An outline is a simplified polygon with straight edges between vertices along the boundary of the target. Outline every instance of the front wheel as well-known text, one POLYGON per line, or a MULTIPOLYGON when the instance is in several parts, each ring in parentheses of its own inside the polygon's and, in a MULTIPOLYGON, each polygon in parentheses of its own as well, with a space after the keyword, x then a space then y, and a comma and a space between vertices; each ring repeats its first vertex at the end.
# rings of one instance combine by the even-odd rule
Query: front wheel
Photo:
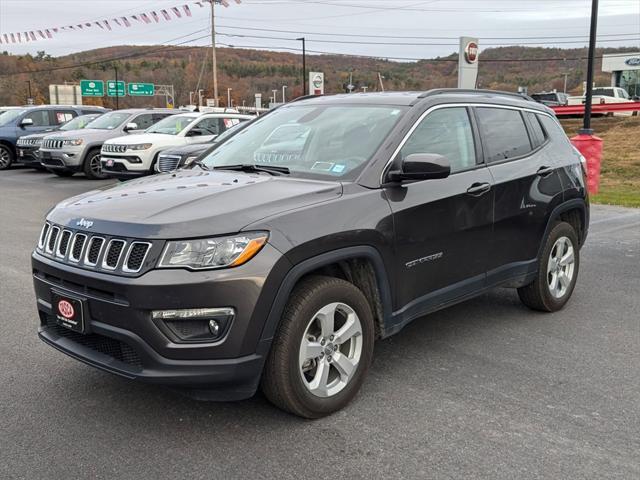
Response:
POLYGON ((560 310, 567 302, 571 296, 575 286, 579 269, 579 249, 577 235, 574 228, 568 223, 560 222, 553 227, 547 238, 541 255, 538 261, 538 271, 536 279, 530 284, 517 290, 521 300, 527 307, 537 310, 551 312, 560 310))
POLYGON ((106 174, 102 172, 100 149, 94 149, 89 152, 86 157, 84 163, 83 170, 87 178, 94 180, 99 179, 105 179, 109 177, 106 174))
POLYGON ((0 170, 4 170, 9 168, 12 164, 14 160, 14 157, 13 153, 9 147, 5 145, 0 145, 0 170))
POLYGON ((304 280, 294 289, 286 308, 266 363, 262 381, 262 390, 270 401, 280 408, 305 418, 318 418, 332 413, 346 406, 359 390, 372 360, 375 331, 373 317, 367 300, 361 291, 351 283, 341 279, 330 277, 313 276, 304 280))

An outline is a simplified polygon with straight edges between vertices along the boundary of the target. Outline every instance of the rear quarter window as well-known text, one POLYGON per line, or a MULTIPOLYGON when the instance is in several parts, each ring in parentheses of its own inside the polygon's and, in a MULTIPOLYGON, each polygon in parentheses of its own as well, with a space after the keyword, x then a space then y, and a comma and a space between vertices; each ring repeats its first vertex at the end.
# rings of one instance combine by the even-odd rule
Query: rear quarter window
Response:
POLYGON ((477 107, 476 112, 482 136, 482 142, 487 162, 498 162, 522 156, 532 151, 532 146, 524 120, 519 110, 491 107, 477 107))

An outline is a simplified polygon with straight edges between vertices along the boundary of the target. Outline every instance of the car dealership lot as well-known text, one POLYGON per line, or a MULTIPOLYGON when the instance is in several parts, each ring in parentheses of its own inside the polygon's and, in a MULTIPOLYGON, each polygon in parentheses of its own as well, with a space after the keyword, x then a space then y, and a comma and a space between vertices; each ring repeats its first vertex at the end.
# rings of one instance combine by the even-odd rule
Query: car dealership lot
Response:
POLYGON ((526 309, 512 290, 500 290, 416 321, 394 337, 376 344, 374 364, 360 394, 348 408, 319 421, 304 421, 275 409, 261 397, 238 403, 199 403, 158 387, 133 383, 87 367, 42 344, 36 337, 37 321, 28 260, 46 212, 56 201, 112 182, 90 182, 80 175, 66 179, 25 169, 15 169, 0 173, 0 311, 3 327, 0 342, 0 478, 316 478, 322 476, 369 478, 631 478, 640 476, 639 403, 640 391, 640 210, 595 206, 575 294, 565 310, 555 314, 540 314, 526 309))

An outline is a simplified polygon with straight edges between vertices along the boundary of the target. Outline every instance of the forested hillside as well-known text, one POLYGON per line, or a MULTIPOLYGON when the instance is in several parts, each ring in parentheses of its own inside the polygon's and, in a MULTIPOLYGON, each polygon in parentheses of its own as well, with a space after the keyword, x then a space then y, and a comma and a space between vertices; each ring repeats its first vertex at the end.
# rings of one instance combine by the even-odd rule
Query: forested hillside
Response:
MULTIPOLYGON (((199 87, 207 92, 205 96, 210 97, 212 88, 210 48, 200 47, 120 46, 88 51, 55 58, 41 51, 37 56, 0 54, 0 105, 24 103, 28 95, 28 80, 37 103, 48 102, 48 85, 52 83, 76 83, 81 79, 114 80, 114 66, 118 68, 119 78, 128 82, 135 81, 174 85, 177 105, 189 102, 189 92, 199 87), (77 65, 103 60, 110 60, 104 63, 81 66, 77 65)), ((514 91, 519 86, 528 86, 530 92, 564 87, 564 72, 568 74, 568 90, 581 91, 586 67, 586 49, 533 48, 529 47, 502 47, 483 50, 480 58, 479 87, 514 91)), ((412 62, 399 62, 380 59, 332 55, 307 55, 307 70, 325 72, 327 93, 342 92, 351 72, 356 87, 368 86, 369 91, 379 90, 378 71, 384 78, 384 87, 389 90, 420 90, 438 87, 452 87, 456 85, 457 65, 457 53, 448 57, 412 62)), ((251 103, 255 92, 261 92, 266 101, 274 88, 281 92, 282 85, 287 85, 289 98, 301 95, 301 58, 298 54, 242 49, 218 48, 218 57, 220 102, 225 105, 227 88, 233 88, 232 94, 235 104, 251 103)), ((161 105, 162 98, 127 98, 120 100, 120 106, 161 105)), ((596 65, 597 83, 609 83, 609 75, 601 72, 599 60, 596 65)), ((85 103, 96 103, 114 107, 112 99, 86 99, 85 103)), ((599 49, 597 54, 635 50, 629 49, 599 49)))

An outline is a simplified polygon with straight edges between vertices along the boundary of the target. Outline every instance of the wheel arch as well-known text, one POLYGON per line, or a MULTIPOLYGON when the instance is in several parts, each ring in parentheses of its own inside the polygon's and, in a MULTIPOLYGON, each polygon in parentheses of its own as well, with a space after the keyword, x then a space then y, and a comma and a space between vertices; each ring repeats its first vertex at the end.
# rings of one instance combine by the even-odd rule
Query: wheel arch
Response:
POLYGON ((391 317, 392 305, 392 299, 389 278, 380 252, 372 246, 351 246, 328 252, 306 259, 292 267, 282 281, 268 315, 261 337, 261 341, 270 340, 274 337, 285 307, 290 296, 297 283, 305 277, 315 274, 326 275, 344 279, 361 289, 367 298, 372 309, 376 326, 376 336, 385 337, 385 326, 391 317))
MULTIPOLYGON (((559 220, 564 221, 572 225, 576 231, 581 248, 587 236, 589 221, 589 211, 588 206, 584 199, 579 199, 571 199, 557 206, 551 213, 548 220, 543 237, 543 240, 547 238, 554 224, 559 220)), ((545 242, 541 242, 538 252, 539 257, 545 242)))

